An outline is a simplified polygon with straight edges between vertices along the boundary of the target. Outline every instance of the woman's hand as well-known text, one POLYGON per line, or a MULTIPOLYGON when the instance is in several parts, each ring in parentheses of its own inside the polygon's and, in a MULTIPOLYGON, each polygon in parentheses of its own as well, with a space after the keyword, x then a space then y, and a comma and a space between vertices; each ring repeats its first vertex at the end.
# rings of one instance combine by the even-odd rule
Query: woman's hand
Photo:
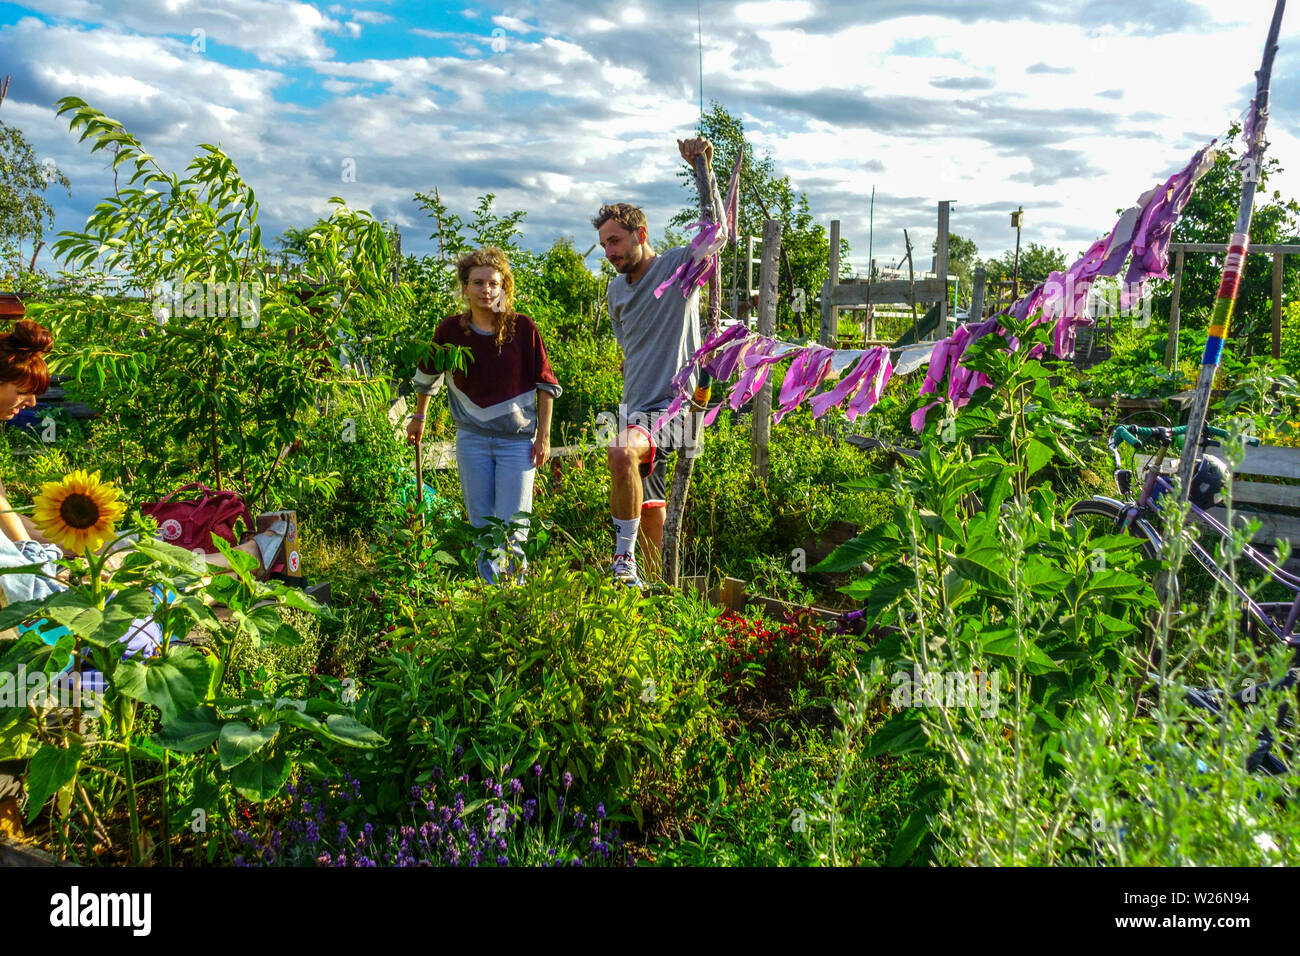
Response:
POLYGON ((548 459, 550 455, 550 447, 549 436, 544 436, 539 434, 535 439, 532 446, 532 463, 535 468, 540 468, 548 459))
POLYGON ((408 444, 414 445, 420 442, 424 431, 425 421, 422 419, 417 419, 413 418, 408 424, 407 433, 407 438, 408 444))

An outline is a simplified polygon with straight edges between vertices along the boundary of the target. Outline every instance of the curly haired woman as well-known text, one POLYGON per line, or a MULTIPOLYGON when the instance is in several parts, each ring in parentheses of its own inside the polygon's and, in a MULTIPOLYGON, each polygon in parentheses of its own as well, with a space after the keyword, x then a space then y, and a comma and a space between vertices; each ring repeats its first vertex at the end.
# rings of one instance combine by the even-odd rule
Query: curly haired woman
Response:
MULTIPOLYGON (((517 514, 531 512, 534 471, 549 457, 552 404, 561 393, 539 332, 529 317, 513 310, 514 282, 508 259, 499 248, 485 247, 463 256, 456 265, 466 310, 443 321, 434 333, 434 344, 467 347, 473 357, 466 372, 454 371, 447 383, 451 416, 457 428, 456 449, 458 470, 469 523, 484 528, 489 517, 509 522, 517 514)), ((445 379, 428 361, 421 363, 413 381, 419 399, 406 434, 411 444, 420 440, 430 399, 445 379)), ((506 570, 504 554, 492 558, 482 553, 477 561, 480 575, 491 583, 506 570)), ((511 533, 511 550, 523 567, 522 545, 528 534, 527 517, 517 522, 511 533)))

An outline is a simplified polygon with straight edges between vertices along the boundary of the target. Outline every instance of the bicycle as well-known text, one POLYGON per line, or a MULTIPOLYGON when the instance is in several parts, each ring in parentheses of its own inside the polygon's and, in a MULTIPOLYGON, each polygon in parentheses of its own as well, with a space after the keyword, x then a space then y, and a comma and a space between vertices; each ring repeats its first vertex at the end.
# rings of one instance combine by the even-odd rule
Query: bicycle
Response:
MULTIPOLYGON (((1190 555, 1215 579, 1235 594, 1243 610, 1243 630, 1258 646, 1277 641, 1292 652, 1286 675, 1268 682, 1250 685, 1231 695, 1235 704, 1245 707, 1274 692, 1284 692, 1275 723, 1276 728, 1291 727, 1289 693, 1296 691, 1300 665, 1300 577, 1290 573, 1248 542, 1240 554, 1293 596, 1289 601, 1258 601, 1221 566, 1197 536, 1187 533, 1193 527, 1225 541, 1231 540, 1232 531, 1208 512, 1229 475, 1225 464, 1205 453, 1212 441, 1228 438, 1228 432, 1206 425, 1197 444, 1199 459, 1194 473, 1187 526, 1183 530, 1190 555)), ((1186 437, 1186 425, 1175 428, 1130 427, 1122 424, 1114 428, 1107 442, 1116 463, 1115 477, 1120 493, 1131 500, 1123 501, 1099 495, 1077 502, 1067 512, 1071 522, 1099 518, 1101 527, 1111 533, 1132 535, 1140 539, 1144 557, 1163 561, 1167 548, 1162 535, 1164 503, 1173 501, 1176 493, 1170 478, 1160 471, 1168 450, 1186 437), (1132 472, 1124 468, 1120 450, 1121 442, 1140 450, 1146 443, 1158 446, 1158 453, 1147 463, 1140 494, 1132 499, 1132 472)), ((1285 773, 1288 766, 1271 751, 1277 741, 1267 726, 1257 736, 1258 746, 1247 762, 1250 769, 1272 774, 1285 773)), ((1218 716, 1225 695, 1220 690, 1184 687, 1189 702, 1218 716)), ((1180 604, 1178 577, 1168 570, 1160 572, 1156 584, 1157 595, 1171 611, 1180 604)), ((1157 668, 1163 648, 1153 646, 1147 657, 1153 669, 1157 668)), ((1284 745, 1288 758, 1292 750, 1284 745)))

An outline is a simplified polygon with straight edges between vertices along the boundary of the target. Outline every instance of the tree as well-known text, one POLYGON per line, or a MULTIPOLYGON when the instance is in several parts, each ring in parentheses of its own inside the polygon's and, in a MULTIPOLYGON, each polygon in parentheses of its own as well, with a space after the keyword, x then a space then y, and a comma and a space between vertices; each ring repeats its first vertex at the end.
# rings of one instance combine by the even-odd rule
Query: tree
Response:
POLYGON ((62 233, 52 250, 67 267, 125 272, 154 295, 151 303, 113 301, 100 296, 65 295, 43 305, 38 319, 51 328, 59 345, 55 363, 80 383, 96 381, 100 400, 118 423, 122 475, 139 475, 147 494, 176 487, 179 478, 197 478, 217 488, 240 488, 255 507, 277 493, 284 447, 294 442, 337 442, 337 432, 321 424, 320 406, 360 388, 376 395, 380 389, 341 370, 339 342, 356 338, 358 327, 380 327, 408 302, 391 281, 391 251, 381 223, 334 198, 332 212, 303 240, 301 273, 284 281, 269 272, 255 196, 229 156, 216 146, 204 144, 183 175, 165 170, 123 126, 74 96, 59 100, 58 116, 70 114, 70 130, 91 141, 91 151, 113 156, 121 185, 96 205, 82 231, 62 233), (125 436, 146 436, 127 453, 125 436))
MULTIPOLYGON (((1235 142, 1241 128, 1234 123, 1213 166, 1198 183, 1172 234, 1173 242, 1227 243, 1235 227, 1241 188, 1240 153, 1235 142)), ((1271 344, 1272 257, 1248 254, 1235 308, 1231 336, 1243 341, 1246 354, 1269 351, 1271 344)), ((1276 158, 1268 158, 1260 170, 1250 232, 1250 246, 1296 242, 1300 229, 1300 203, 1264 189, 1270 176, 1283 170, 1276 158)), ((1222 269, 1221 257, 1189 252, 1185 260, 1180 296, 1181 324, 1195 328, 1204 327, 1216 297, 1222 269)), ((1283 298, 1296 289, 1300 258, 1289 256, 1283 258, 1283 298)), ((1155 306, 1167 315, 1172 283, 1163 283, 1155 293, 1155 306)))
MULTIPOLYGON (((33 271, 47 229, 53 225, 54 213, 45 196, 46 189, 56 183, 70 192, 70 182, 51 160, 40 161, 20 130, 0 122, 0 259, 6 272, 15 274, 33 271), (30 258, 23 253, 23 245, 31 242, 30 258)), ((7 92, 7 79, 3 87, 7 92)))
MULTIPOLYGON (((829 241, 825 228, 814 221, 805 193, 794 192, 788 176, 777 177, 771 154, 758 158, 751 143, 746 139, 743 122, 715 101, 699 123, 698 134, 709 139, 714 145, 714 167, 720 188, 724 193, 738 154, 743 154, 739 194, 737 227, 740 236, 762 236, 764 219, 773 218, 783 222, 782 251, 778 284, 778 325, 796 319, 791 307, 796 289, 803 290, 807 317, 828 273, 829 241)), ((690 197, 688 207, 671 219, 670 226, 683 226, 699 220, 698 195, 691 172, 683 167, 679 175, 690 197)), ((732 278, 732 257, 730 250, 722 255, 722 284, 724 307, 728 308, 732 278)), ((841 241, 841 262, 847 264, 849 249, 846 241, 841 241)), ((745 287, 743 264, 736 287, 742 294, 745 287)), ((803 319, 793 321, 803 332, 803 319)))
MULTIPOLYGON (((1023 289, 1027 285, 1031 286, 1045 280, 1051 272, 1064 270, 1067 266, 1065 253, 1059 249, 1053 248, 1031 241, 1027 246, 1021 246, 1019 265, 1019 278, 1023 289)), ((1001 257, 984 260, 982 264, 985 269, 988 281, 1010 281, 1014 276, 1015 256, 1014 250, 1008 250, 1001 257)))
POLYGON ((581 254, 576 251, 573 240, 567 236, 557 239, 542 257, 540 264, 540 286, 550 306, 564 318, 576 321, 585 309, 589 311, 602 297, 605 280, 589 271, 581 254))

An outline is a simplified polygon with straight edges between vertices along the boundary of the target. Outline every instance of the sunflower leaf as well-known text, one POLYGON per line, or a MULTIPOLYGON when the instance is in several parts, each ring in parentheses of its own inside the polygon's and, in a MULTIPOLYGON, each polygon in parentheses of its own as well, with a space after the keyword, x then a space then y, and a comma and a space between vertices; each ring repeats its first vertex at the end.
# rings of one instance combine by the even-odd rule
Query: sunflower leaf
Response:
POLYGON ((148 618, 153 614, 155 605, 152 595, 145 589, 133 588, 117 593, 102 611, 94 607, 89 596, 79 589, 70 589, 51 597, 45 610, 49 617, 68 628, 88 642, 100 647, 106 647, 117 641, 125 634, 134 620, 148 618))
POLYGON ((152 704, 162 712, 164 723, 171 722, 178 716, 195 707, 207 697, 214 672, 215 662, 196 647, 173 646, 165 658, 143 662, 125 659, 118 667, 114 676, 115 688, 126 696, 152 704))

